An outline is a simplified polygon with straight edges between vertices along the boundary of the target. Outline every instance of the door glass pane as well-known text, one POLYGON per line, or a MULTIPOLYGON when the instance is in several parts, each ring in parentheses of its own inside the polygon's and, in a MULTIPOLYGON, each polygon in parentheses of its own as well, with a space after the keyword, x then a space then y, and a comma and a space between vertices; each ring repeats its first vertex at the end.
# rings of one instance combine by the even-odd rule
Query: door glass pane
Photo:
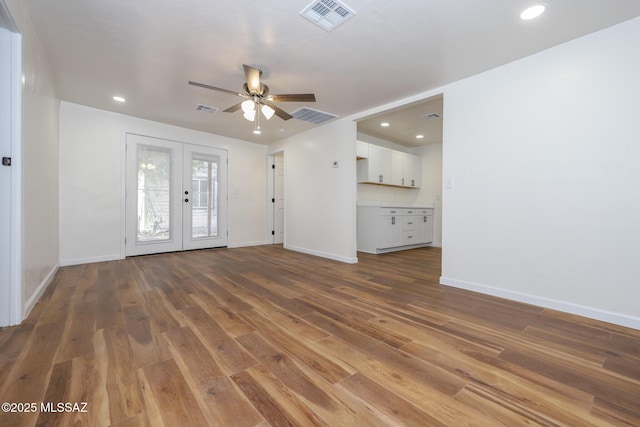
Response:
POLYGON ((137 160, 138 170, 138 191, 137 216, 138 220, 137 233, 137 241, 142 242, 171 240, 171 189, 172 155, 171 149, 138 144, 137 160))
POLYGON ((215 156, 208 156, 194 153, 192 160, 192 202, 191 206, 192 226, 192 238, 218 237, 218 172, 219 158, 215 156))

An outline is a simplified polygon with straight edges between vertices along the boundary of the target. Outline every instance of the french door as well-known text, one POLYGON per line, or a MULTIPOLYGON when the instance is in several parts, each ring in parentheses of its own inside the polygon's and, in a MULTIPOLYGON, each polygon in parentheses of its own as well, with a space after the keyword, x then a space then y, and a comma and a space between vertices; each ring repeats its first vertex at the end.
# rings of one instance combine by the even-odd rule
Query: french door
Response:
POLYGON ((225 150, 132 134, 126 134, 126 231, 125 254, 129 256, 223 246, 227 246, 227 154, 225 150))

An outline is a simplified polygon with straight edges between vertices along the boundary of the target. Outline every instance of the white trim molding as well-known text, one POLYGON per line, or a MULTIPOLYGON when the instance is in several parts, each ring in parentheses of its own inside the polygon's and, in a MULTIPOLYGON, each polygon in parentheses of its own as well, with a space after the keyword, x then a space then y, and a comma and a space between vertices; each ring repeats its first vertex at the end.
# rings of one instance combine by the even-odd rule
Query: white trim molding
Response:
POLYGON ((268 245, 271 243, 265 240, 264 241, 246 242, 230 243, 226 246, 229 248, 239 248, 246 247, 259 246, 268 245))
POLYGON ((38 286, 30 298, 26 301, 22 318, 23 320, 27 318, 31 311, 35 306, 44 292, 52 282, 59 268, 59 265, 55 265, 49 272, 47 275, 38 286))
POLYGON ((295 246, 289 245, 285 243, 283 246, 286 249, 307 254, 329 259, 346 263, 353 264, 358 263, 358 257, 346 257, 314 250, 295 246))
POLYGON ((11 168, 11 216, 10 221, 11 233, 9 238, 11 247, 10 272, 11 301, 10 305, 11 309, 10 316, 12 324, 20 324, 24 318, 23 314, 30 311, 23 307, 22 302, 23 285, 22 281, 23 275, 23 247, 22 240, 24 235, 22 209, 22 167, 20 159, 22 159, 22 56, 22 35, 14 32, 12 36, 12 63, 13 73, 12 77, 13 83, 11 89, 12 106, 11 129, 11 156, 19 161, 13 161, 11 168))
POLYGON ((640 330, 640 318, 577 304, 569 302, 561 301, 504 289, 476 283, 459 280, 443 276, 440 276, 440 284, 494 296, 520 302, 560 311, 622 326, 640 330))
POLYGON ((101 262, 119 260, 125 258, 120 254, 116 254, 106 255, 94 257, 81 258, 77 258, 62 260, 60 262, 60 266, 63 267, 77 265, 94 263, 101 262))

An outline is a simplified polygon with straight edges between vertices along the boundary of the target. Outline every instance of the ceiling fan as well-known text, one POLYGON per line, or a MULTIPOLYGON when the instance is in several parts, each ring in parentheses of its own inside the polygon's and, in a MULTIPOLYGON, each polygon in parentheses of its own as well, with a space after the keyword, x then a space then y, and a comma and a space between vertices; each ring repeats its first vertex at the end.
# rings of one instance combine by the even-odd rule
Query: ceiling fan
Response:
POLYGON ((261 82, 262 70, 247 65, 243 65, 246 81, 243 85, 244 92, 238 92, 188 80, 188 84, 191 85, 235 95, 245 99, 245 100, 226 109, 224 112, 232 113, 242 108, 245 118, 250 121, 256 120, 256 129, 253 133, 259 133, 259 112, 260 110, 268 121, 274 114, 284 120, 288 120, 294 117, 274 104, 277 102, 315 102, 315 94, 270 94, 268 86, 261 82))

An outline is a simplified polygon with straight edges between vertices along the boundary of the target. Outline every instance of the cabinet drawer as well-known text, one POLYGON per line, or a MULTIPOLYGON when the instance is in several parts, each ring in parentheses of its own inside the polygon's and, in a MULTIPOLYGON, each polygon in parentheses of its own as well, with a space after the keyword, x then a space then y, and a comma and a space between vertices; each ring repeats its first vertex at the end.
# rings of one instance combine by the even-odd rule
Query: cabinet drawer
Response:
POLYGON ((407 231, 403 231, 402 242, 403 245, 409 245, 417 243, 420 243, 418 237, 418 236, 415 230, 410 230, 412 231, 405 230, 407 231))
POLYGON ((403 209, 397 208, 388 208, 382 207, 384 208, 380 208, 380 215, 395 215, 395 216, 404 214, 403 213, 403 209))
POLYGON ((412 231, 416 230, 416 225, 417 217, 415 216, 405 216, 404 219, 403 226, 403 230, 406 231, 412 231))

